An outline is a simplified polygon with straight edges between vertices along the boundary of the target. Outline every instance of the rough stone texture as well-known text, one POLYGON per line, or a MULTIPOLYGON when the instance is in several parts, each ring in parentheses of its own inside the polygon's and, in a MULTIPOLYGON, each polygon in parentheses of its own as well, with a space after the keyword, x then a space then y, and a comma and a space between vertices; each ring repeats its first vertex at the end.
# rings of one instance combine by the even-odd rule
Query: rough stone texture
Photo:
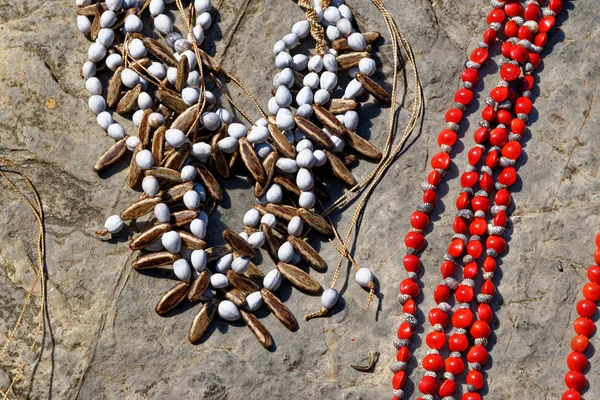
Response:
MULTIPOLYGON (((129 263, 132 256, 125 243, 100 242, 93 234, 107 216, 128 204, 136 196, 127 188, 124 170, 98 176, 91 171, 92 164, 111 142, 87 108, 87 94, 78 73, 89 43, 76 29, 74 1, 60 0, 40 2, 7 0, 0 7, 0 154, 23 166, 39 189, 47 215, 49 320, 42 350, 38 351, 15 390, 17 397, 67 399, 77 398, 136 399, 183 398, 221 399, 298 398, 369 399, 391 397, 389 362, 395 358, 392 343, 400 319, 396 298, 398 282, 403 278, 401 240, 409 226, 407 217, 422 195, 419 185, 427 173, 429 153, 437 151, 436 138, 466 57, 480 39, 489 5, 481 0, 388 1, 388 7, 414 48, 427 103, 422 131, 389 172, 371 200, 362 225, 355 259, 375 272, 381 285, 380 301, 365 312, 367 295, 352 279, 337 284, 345 289, 344 299, 329 318, 300 323, 299 332, 289 333, 271 314, 259 313, 275 340, 277 351, 265 352, 242 324, 213 323, 209 337, 199 346, 190 345, 186 338, 189 322, 199 307, 185 307, 162 318, 152 310, 160 295, 173 284, 173 275, 132 272, 129 263), (373 373, 356 372, 348 365, 362 362, 372 348, 382 353, 373 373), (54 110, 45 105, 49 98, 57 100, 54 110)), ((556 399, 562 390, 575 306, 593 250, 599 223, 598 141, 594 136, 600 114, 595 98, 599 72, 598 33, 599 8, 591 0, 569 1, 536 79, 535 102, 514 201, 509 249, 495 278, 499 293, 493 304, 498 312, 494 326, 492 358, 485 371, 488 385, 483 392, 488 399, 556 399)), ((227 69, 241 78, 264 105, 275 68, 270 46, 304 15, 295 2, 288 0, 262 2, 222 0, 217 6, 218 21, 208 38, 227 69)), ((0 219, 0 342, 4 343, 33 277, 35 224, 25 207, 3 183, 0 219)), ((455 148, 457 161, 441 191, 443 200, 433 213, 435 224, 424 257, 422 310, 432 306, 432 289, 439 280, 438 267, 451 233, 459 171, 463 170, 479 106, 496 80, 497 67, 490 67, 463 128, 465 145, 455 148)), ((213 238, 226 226, 241 229, 241 216, 252 200, 245 181, 236 178, 227 184, 229 200, 210 229, 213 238)), ((11 377, 26 352, 35 322, 34 310, 26 313, 24 328, 1 362, 1 368, 11 377)), ((365 104, 360 131, 382 146, 388 111, 365 104)), ((278 293, 298 318, 317 309, 319 300, 284 287, 278 293)), ((379 14, 369 1, 351 1, 365 27, 386 33, 379 14)), ((585 397, 600 398, 597 355, 587 376, 591 383, 585 397)), ((321 282, 329 282, 337 258, 334 250, 324 241, 321 252, 331 267, 325 275, 315 274, 321 282)), ((389 84, 390 72, 389 44, 385 42, 379 57, 389 84)), ((357 176, 364 176, 372 165, 362 161, 357 176)), ((340 226, 344 232, 351 210, 341 216, 340 226)), ((423 372, 413 364, 411 378, 416 381, 423 372)), ((229 85, 231 92, 240 99, 239 90, 229 85)), ((420 360, 424 353, 423 345, 416 353, 420 360)))

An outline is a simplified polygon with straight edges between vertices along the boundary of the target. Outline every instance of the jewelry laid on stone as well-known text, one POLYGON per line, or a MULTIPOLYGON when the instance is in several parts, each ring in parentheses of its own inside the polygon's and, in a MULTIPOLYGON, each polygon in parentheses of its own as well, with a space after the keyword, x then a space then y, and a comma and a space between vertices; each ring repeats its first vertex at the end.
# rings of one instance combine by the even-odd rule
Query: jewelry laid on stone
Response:
POLYGON ((476 144, 468 153, 469 166, 460 178, 462 189, 456 203, 458 211, 453 226, 454 233, 441 267, 442 283, 434 289, 434 300, 438 304, 427 313, 433 330, 425 337, 429 349, 421 364, 427 373, 419 380, 418 389, 424 395, 418 399, 431 400, 437 394, 444 399, 453 399, 457 384, 456 376, 463 373, 465 366, 461 353, 466 353, 469 371, 466 377, 467 391, 461 398, 465 400, 482 399, 478 392, 484 385, 484 378, 479 369, 488 361, 487 344, 493 312, 489 304, 495 292, 495 287, 492 281, 496 267, 496 259, 507 247, 503 234, 508 220, 508 207, 512 201, 508 188, 518 180, 514 166, 521 152, 520 140, 526 129, 525 123, 532 109, 531 92, 534 82, 532 72, 538 68, 541 61, 540 54, 548 40, 547 32, 555 25, 555 15, 562 10, 562 1, 552 1, 542 10, 536 0, 528 0, 524 8, 518 1, 491 1, 493 10, 487 15, 487 22, 490 26, 478 48, 473 51, 462 75, 463 87, 455 93, 455 106, 446 113, 447 128, 441 131, 437 139, 442 151, 432 157, 432 171, 422 186, 424 193, 423 202, 411 216, 412 229, 405 237, 407 253, 403 263, 409 276, 400 283, 399 301, 403 306, 403 321, 398 330, 395 345, 397 349, 397 361, 392 364, 394 399, 404 399, 403 388, 407 379, 406 369, 410 356, 409 344, 417 321, 415 316, 417 305, 413 299, 421 292, 417 280, 420 264, 418 253, 425 245, 424 232, 430 223, 428 215, 437 200, 436 189, 450 165, 452 147, 458 139, 457 132, 465 107, 473 98, 472 88, 477 84, 479 67, 489 58, 488 50, 502 30, 507 39, 501 45, 500 81, 487 98, 479 128, 474 135, 476 144), (474 292, 475 281, 481 267, 483 282, 479 295, 474 292), (456 267, 462 256, 463 278, 460 282, 455 279, 456 267), (458 309, 450 316, 453 307, 447 302, 453 293, 458 309), (469 305, 475 298, 478 304, 476 318, 469 305), (447 343, 450 354, 445 360, 440 353, 447 343), (437 373, 443 371, 444 381, 440 384, 437 373), (480 175, 475 169, 484 160, 480 175), (489 201, 495 188, 494 202, 489 201), (448 336, 445 331, 454 328, 448 336))
MULTIPOLYGON (((192 321, 188 337, 191 342, 199 341, 216 314, 226 321, 242 319, 265 348, 273 346, 270 333, 253 314, 264 303, 289 330, 297 329, 296 318, 274 293, 284 280, 308 294, 320 294, 322 286, 299 266, 301 262, 322 273, 327 264, 304 239, 310 230, 327 237, 335 234, 341 243, 343 257, 351 257, 332 224, 314 209, 330 197, 321 176, 331 175, 346 185, 354 196, 370 186, 357 182, 348 168, 358 160, 353 153, 389 164, 392 160, 355 132, 358 126, 357 97, 366 91, 383 104, 390 104, 395 97, 396 81, 392 98, 372 78, 377 66, 369 54, 371 44, 381 36, 377 32, 356 32, 351 10, 341 1, 321 1, 314 7, 307 1, 300 1, 308 17, 292 26, 291 32, 274 45, 275 63, 279 71, 273 80, 273 96, 268 103, 268 117, 243 85, 200 48, 212 21, 210 1, 194 0, 187 11, 180 0, 123 1, 115 0, 95 3, 78 0, 78 28, 92 40, 82 72, 90 95, 89 107, 97 116, 98 124, 117 142, 93 165, 96 173, 107 169, 132 152, 129 170, 129 186, 144 191, 139 200, 118 214, 109 217, 99 235, 120 235, 126 223, 153 214, 149 227, 130 240, 130 249, 142 251, 132 265, 137 270, 170 266, 180 281, 159 300, 155 311, 163 315, 184 301, 204 303, 192 321), (206 248, 206 230, 210 214, 223 198, 219 180, 240 173, 254 182, 255 206, 244 215, 242 233, 226 230, 222 234, 225 244, 206 248), (254 122, 224 91, 219 76, 234 82, 249 96, 263 117, 254 122), (206 89, 207 77, 236 110, 251 124, 249 128, 216 102, 216 96, 206 89), (277 267, 265 274, 251 262, 259 248, 265 250, 277 267), (174 2, 188 32, 186 40, 175 28, 165 9, 174 2), (295 47, 310 33, 316 41, 315 55, 292 54, 295 47), (155 27, 165 41, 146 36, 141 15, 148 8, 155 27), (128 135, 121 124, 113 120, 112 110, 131 119, 138 128, 137 135, 128 135), (338 73, 345 71, 353 77, 340 98, 331 98, 338 89, 338 73), (106 68, 113 74, 106 84, 102 82, 106 68)), ((374 293, 373 273, 361 267, 356 274, 357 281, 374 293)), ((322 306, 329 310, 337 302, 338 292, 330 288, 322 294, 322 306)), ((389 148, 393 140, 393 128, 388 136, 389 148)), ((396 46, 406 49, 406 42, 396 46)))

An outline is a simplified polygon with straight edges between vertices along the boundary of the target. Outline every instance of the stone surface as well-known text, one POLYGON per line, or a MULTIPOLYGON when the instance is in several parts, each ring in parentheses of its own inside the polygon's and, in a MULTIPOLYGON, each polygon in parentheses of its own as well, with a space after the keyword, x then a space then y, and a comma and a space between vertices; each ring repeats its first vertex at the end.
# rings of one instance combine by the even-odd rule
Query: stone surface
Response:
MULTIPOLYGON (((39 2, 7 0, 0 7, 0 153, 23 167, 38 187, 47 216, 48 319, 42 347, 31 360, 15 390, 17 397, 67 399, 79 398, 134 399, 199 398, 205 399, 282 398, 374 399, 391 397, 389 362, 394 359, 393 341, 399 321, 399 308, 395 300, 398 284, 403 277, 401 239, 409 226, 408 215, 421 197, 420 183, 428 172, 428 156, 437 150, 436 139, 466 56, 480 39, 489 5, 478 0, 388 1, 389 10, 414 48, 427 105, 422 130, 411 138, 411 145, 391 168, 370 201, 360 231, 356 260, 374 271, 382 287, 378 302, 365 312, 367 294, 350 277, 336 286, 344 289, 343 301, 329 318, 304 322, 301 316, 318 308, 319 297, 308 297, 284 285, 278 292, 300 321, 300 329, 292 334, 264 310, 258 314, 272 333, 277 349, 266 353, 247 328, 239 324, 213 323, 209 337, 196 347, 187 342, 187 328, 199 306, 186 306, 162 318, 153 311, 158 298, 174 283, 170 274, 136 273, 130 269, 131 254, 124 240, 103 243, 93 234, 107 216, 127 205, 136 196, 127 188, 124 168, 97 177, 90 167, 111 142, 87 108, 87 95, 78 69, 86 58, 87 40, 76 30, 74 1, 61 0, 39 2), (381 351, 380 361, 372 373, 357 372, 349 366, 363 362, 369 350, 381 351)), ((568 2, 536 78, 535 103, 516 189, 508 253, 502 257, 498 286, 491 361, 486 368, 487 385, 483 392, 487 399, 556 399, 562 391, 575 305, 594 247, 594 238, 600 222, 599 142, 595 136, 600 117, 596 88, 599 76, 598 30, 599 8, 589 0, 568 2)), ((266 105, 275 68, 271 47, 304 13, 290 0, 264 2, 220 0, 209 37, 209 49, 266 105)), ((34 276, 35 226, 26 206, 2 183, 0 223, 0 343, 4 343, 34 276)), ((463 171, 478 117, 477 109, 496 80, 497 67, 490 67, 463 128, 465 145, 455 148, 457 162, 442 189, 443 200, 433 213, 435 223, 424 256, 422 311, 432 306, 432 289, 439 280, 438 268, 451 234, 458 171, 463 171)), ((234 178, 226 184, 228 200, 211 223, 209 238, 217 238, 225 226, 240 230, 242 214, 252 201, 246 181, 234 178)), ((23 327, 0 364, 11 378, 27 352, 36 320, 33 308, 25 316, 23 327)), ((361 108, 360 132, 382 147, 388 112, 368 103, 361 108)), ((378 12, 369 1, 351 1, 363 26, 388 36, 378 12)), ((600 398, 600 359, 596 356, 587 377, 591 383, 585 397, 600 398)), ((326 274, 312 274, 327 286, 337 259, 335 250, 323 241, 321 250, 330 267, 326 274)), ((384 67, 377 77, 390 83, 391 64, 389 40, 380 47, 379 61, 384 67)), ((345 232, 353 208, 340 215, 339 227, 345 232)), ((248 111, 252 107, 230 83, 230 91, 248 111)), ((363 178, 373 166, 362 160, 356 174, 363 178)), ((411 380, 418 380, 423 371, 413 364, 411 380)), ((425 351, 422 345, 415 353, 420 360, 425 351)))

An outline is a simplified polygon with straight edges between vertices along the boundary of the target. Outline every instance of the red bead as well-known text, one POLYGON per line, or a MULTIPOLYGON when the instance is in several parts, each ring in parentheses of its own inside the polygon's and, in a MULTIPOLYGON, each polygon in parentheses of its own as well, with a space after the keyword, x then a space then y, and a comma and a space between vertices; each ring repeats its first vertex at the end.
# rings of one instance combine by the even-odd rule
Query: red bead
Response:
POLYGON ((586 299, 581 299, 577 304, 576 309, 579 316, 584 317, 592 317, 595 313, 597 308, 594 302, 590 300, 586 299))
POLYGON ((487 224, 484 218, 475 218, 472 222, 469 230, 471 235, 476 235, 481 236, 486 233, 487 229, 487 224))
POLYGON ((408 322, 403 322, 400 326, 397 333, 399 339, 410 339, 412 334, 412 328, 408 322))
POLYGON ((506 100, 508 96, 508 88, 501 86, 499 86, 491 90, 490 95, 494 101, 498 102, 498 103, 502 102, 506 100))
POLYGON ((526 40, 531 41, 533 34, 531 30, 525 26, 521 26, 518 30, 517 37, 521 40, 526 40))
POLYGON ((597 265, 600 265, 600 248, 596 249, 593 256, 594 256, 594 260, 597 265))
POLYGON ((487 166, 491 168, 495 168, 498 166, 499 160, 499 156, 497 151, 492 151, 487 155, 486 160, 486 166, 487 166))
POLYGON ((516 37, 518 32, 519 27, 518 26, 514 21, 510 20, 508 21, 507 21, 504 27, 504 32, 507 37, 516 37))
POLYGON ((482 294, 489 295, 493 296, 495 294, 496 290, 491 279, 487 279, 484 283, 481 290, 482 294))
POLYGON ((434 290, 434 299, 437 304, 447 301, 450 295, 450 291, 448 287, 445 285, 439 284, 434 290))
POLYGON ((581 372, 575 371, 569 371, 565 376, 565 383, 568 388, 574 390, 580 391, 586 385, 587 381, 585 377, 581 372))
POLYGON ((444 145, 453 146, 456 142, 458 137, 456 132, 448 129, 443 129, 438 135, 438 145, 440 146, 444 145))
POLYGON ((600 284, 600 267, 598 266, 590 266, 587 271, 587 276, 589 280, 593 283, 600 284))
POLYGON ((405 371, 399 371, 395 373, 392 381, 392 385, 395 390, 397 390, 401 389, 404 385, 406 381, 406 375, 405 371))
MULTIPOLYGON (((480 185, 481 189, 489 193, 494 187, 494 181, 492 177, 488 173, 484 171, 482 174, 480 181, 480 185)), ((486 166, 487 164, 487 157, 486 159, 486 166)))
POLYGON ((461 175, 461 180, 460 178, 461 186, 464 187, 470 187, 472 188, 477 182, 478 178, 478 174, 475 170, 470 172, 466 172, 461 175))
POLYGON ((463 269, 463 274, 465 279, 474 279, 477 275, 478 271, 478 267, 476 262, 473 262, 466 264, 463 269))
POLYGON ((470 201, 467 193, 463 191, 459 196, 456 201, 456 206, 458 210, 466 209, 469 205, 470 201))
POLYGON ((490 235, 486 240, 486 247, 489 248, 493 249, 499 254, 503 253, 506 249, 506 242, 502 237, 495 235, 490 235))
POLYGON ((522 148, 519 142, 515 141, 511 142, 508 142, 502 149, 502 156, 509 159, 515 160, 520 156, 522 149, 522 148))
POLYGON ((415 255, 411 254, 404 256, 403 263, 404 267, 407 272, 411 272, 418 273, 418 272, 420 268, 420 262, 419 258, 415 255))
POLYGON ((450 336, 450 337, 448 341, 448 346, 450 351, 455 351, 462 352, 466 350, 468 346, 468 340, 466 336, 467 335, 455 333, 450 336))
POLYGON ((471 204, 473 212, 478 211, 482 211, 486 212, 489 210, 490 206, 490 201, 487 197, 481 196, 476 196, 472 199, 471 204))
POLYGON ((524 63, 528 58, 528 54, 527 50, 523 47, 518 45, 516 45, 511 48, 510 55, 510 57, 514 60, 520 63, 524 63))
POLYGON ((588 364, 588 359, 584 354, 577 352, 571 352, 567 358, 567 365, 570 370, 575 371, 580 371, 580 372, 584 371, 588 364))
POLYGON ((482 398, 480 394, 476 392, 466 392, 468 393, 464 393, 461 397, 461 400, 482 400, 482 398))
POLYGON ((491 122, 495 120, 497 114, 496 110, 492 107, 488 105, 484 109, 481 114, 482 119, 486 121, 491 122))
POLYGON ((577 352, 584 353, 587 348, 589 341, 587 337, 583 335, 576 335, 571 341, 571 346, 572 350, 577 352))
POLYGON ((506 129, 500 128, 496 128, 491 130, 489 138, 490 144, 501 147, 503 146, 507 143, 508 137, 508 132, 506 129))
POLYGON ((478 320, 473 323, 470 330, 471 335, 475 338, 488 338, 491 333, 491 329, 488 323, 484 321, 478 320))
POLYGON ((578 317, 574 322, 574 329, 576 333, 580 335, 584 335, 588 337, 592 335, 595 329, 595 327, 594 323, 591 319, 584 317, 578 317))
POLYGON ((547 44, 548 40, 548 35, 545 33, 539 33, 535 36, 534 41, 534 43, 536 46, 543 47, 547 44))
POLYGON ((520 75, 521 71, 519 67, 509 63, 502 65, 500 72, 501 78, 509 82, 516 80, 520 75))
POLYGON ((532 108, 532 103, 530 99, 526 97, 520 97, 517 101, 515 105, 515 111, 518 115, 519 113, 523 114, 528 114, 531 112, 532 108))
POLYGON ((479 319, 488 323, 492 323, 491 322, 493 318, 493 312, 491 308, 488 304, 483 303, 478 306, 478 309, 477 314, 479 319))
POLYGON ((538 53, 530 52, 529 55, 529 62, 531 63, 534 70, 537 70, 541 63, 541 57, 538 53))
POLYGON ((505 13, 510 17, 520 16, 523 12, 523 8, 520 3, 516 2, 510 2, 505 5, 504 8, 505 13))
POLYGON ((449 167, 450 163, 450 155, 444 152, 439 152, 432 157, 431 164, 432 168, 437 169, 445 170, 449 167))
POLYGON ((553 16, 548 16, 541 19, 538 24, 539 26, 539 32, 544 33, 546 33, 550 31, 553 27, 555 23, 555 17, 553 16))
POLYGON ((438 384, 437 379, 433 377, 429 376, 424 376, 420 381, 418 386, 421 393, 428 394, 432 394, 436 392, 438 384))
POLYGON ((584 286, 582 291, 585 298, 594 302, 599 301, 600 299, 600 285, 593 283, 586 283, 584 286))
POLYGON ((581 400, 581 396, 579 392, 574 390, 566 390, 561 397, 561 400, 581 400))
MULTIPOLYGON (((446 371, 453 373, 454 375, 458 375, 464 371, 464 363, 462 359, 457 357, 450 357, 446 359, 446 371)), ((468 346, 468 341, 467 344, 468 346)))
POLYGON ((429 217, 425 213, 418 211, 414 211, 416 212, 413 212, 410 218, 411 226, 416 229, 425 230, 429 224, 429 217))
POLYGON ((488 354, 487 350, 484 346, 478 345, 474 345, 467 354, 467 360, 470 364, 476 362, 483 366, 488 360, 488 354))
POLYGON ((447 326, 450 320, 450 319, 447 313, 438 308, 433 308, 429 311, 428 316, 429 320, 432 326, 438 324, 442 325, 443 327, 447 326))
POLYGON ((526 6, 524 13, 524 17, 526 21, 538 21, 540 17, 541 13, 539 6, 536 4, 530 4, 526 6))
POLYGON ((497 111, 497 115, 496 120, 497 118, 498 123, 506 125, 510 124, 510 123, 512 119, 512 113, 507 110, 501 109, 497 111))
POLYGON ((417 297, 420 292, 420 289, 417 283, 413 280, 409 278, 405 278, 400 284, 400 291, 402 294, 409 295, 414 298, 415 297, 417 297))
POLYGON ((595 238, 595 243, 597 247, 600 247, 600 233, 598 233, 595 238))
POLYGON ((439 392, 439 396, 443 398, 444 397, 450 396, 455 393, 456 387, 456 382, 452 380, 446 379, 442 384, 440 387, 439 392))
POLYGON ((471 53, 470 58, 470 60, 476 63, 481 65, 482 64, 487 60, 489 54, 487 49, 481 48, 477 48, 471 53))
POLYGON ((429 347, 433 349, 440 350, 444 346, 446 341, 446 337, 445 333, 433 331, 429 333, 426 337, 426 343, 429 347))
POLYGON ((425 370, 430 371, 436 371, 440 370, 444 368, 444 361, 440 355, 438 354, 432 354, 425 356, 422 362, 422 365, 425 370))
POLYGON ((403 306, 403 312, 409 314, 414 315, 416 311, 416 305, 413 299, 408 299, 403 306))
POLYGON ((441 174, 439 171, 433 170, 428 174, 428 183, 432 185, 436 186, 441 182, 442 178, 441 174))
POLYGON ((497 191, 494 198, 495 203, 502 206, 509 206, 511 203, 511 197, 510 192, 506 189, 502 189, 498 191, 497 191))
POLYGON ((476 259, 480 257, 483 252, 483 247, 480 241, 476 240, 472 240, 468 242, 467 247, 467 253, 476 259))
POLYGON ((489 46, 490 46, 496 41, 497 35, 495 30, 491 28, 490 28, 486 30, 483 35, 483 41, 489 46))
POLYGON ((471 287, 464 285, 459 285, 455 293, 456 300, 461 303, 467 303, 469 302, 473 299, 474 295, 474 291, 471 287))
POLYGON ((483 386, 484 385, 484 381, 483 376, 481 372, 476 370, 470 370, 468 374, 466 379, 466 383, 472 385, 476 390, 480 390, 483 386))
POLYGON ((420 233, 416 232, 408 232, 405 237, 405 243, 406 247, 412 248, 418 250, 419 250, 423 248, 425 244, 425 240, 424 236, 420 233))
POLYGON ((553 11, 557 14, 561 12, 563 5, 563 4, 562 0, 550 0, 548 5, 549 9, 553 11))
POLYGON ((454 257, 455 258, 457 258, 461 256, 465 248, 464 243, 461 239, 455 239, 453 240, 452 240, 448 248, 448 253, 454 257))
POLYGON ((513 46, 513 44, 509 42, 503 42, 501 46, 501 51, 502 55, 506 58, 509 58, 510 56, 510 52, 513 46))
POLYGON ((502 9, 498 8, 495 8, 490 11, 487 16, 486 20, 487 24, 496 23, 501 23, 504 21, 505 17, 505 13, 502 9))
POLYGON ((477 129, 475 133, 474 134, 474 139, 476 143, 480 144, 484 143, 487 139, 488 135, 488 129, 484 127, 480 127, 482 128, 477 129))
POLYGON ((495 226, 502 226, 502 227, 506 226, 507 220, 506 212, 504 210, 500 210, 494 217, 494 218, 493 222, 495 226))
POLYGON ((474 85, 473 86, 477 83, 478 79, 478 71, 472 68, 468 68, 463 71, 461 78, 463 82, 469 82, 474 85))
POLYGON ((516 182, 517 178, 517 173, 514 167, 505 167, 501 172, 498 177, 498 181, 503 184, 507 186, 511 186, 512 185, 516 182))
POLYGON ((474 147, 469 151, 468 156, 468 161, 470 165, 477 165, 481 159, 481 158, 483 154, 483 150, 479 147, 474 147))
POLYGON ((511 122, 511 132, 521 135, 525 132, 526 128, 525 122, 520 119, 516 118, 514 118, 511 122))
POLYGON ((450 277, 454 275, 455 267, 454 263, 450 261, 447 260, 442 264, 441 269, 441 273, 444 278, 450 277))
POLYGON ((464 88, 462 88, 457 90, 454 97, 454 101, 463 105, 467 105, 472 101, 473 97, 473 93, 470 89, 464 88))
POLYGON ((487 272, 494 272, 496 268, 497 264, 495 259, 492 257, 488 256, 484 261, 483 266, 484 271, 487 272))
POLYGON ((464 309, 459 309, 453 314, 452 319, 452 323, 454 327, 459 328, 466 328, 472 324, 473 318, 473 313, 468 308, 462 308, 464 309))
POLYGON ((396 360, 402 362, 408 362, 409 359, 411 354, 409 349, 407 348, 409 347, 402 347, 397 351, 396 360))
POLYGON ((457 233, 466 234, 468 230, 467 224, 466 224, 465 220, 461 217, 457 216, 454 220, 453 227, 454 232, 457 233))
POLYGON ((446 112, 445 119, 446 123, 451 122, 458 124, 461 120, 463 115, 463 111, 457 108, 451 108, 446 112))

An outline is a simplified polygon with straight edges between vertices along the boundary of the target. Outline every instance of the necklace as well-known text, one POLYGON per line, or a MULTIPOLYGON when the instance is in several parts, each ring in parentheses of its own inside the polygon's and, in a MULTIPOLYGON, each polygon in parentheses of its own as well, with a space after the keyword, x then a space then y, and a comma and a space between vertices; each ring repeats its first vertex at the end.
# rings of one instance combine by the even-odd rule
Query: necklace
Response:
MULTIPOLYGON (((488 59, 488 48, 496 39, 496 32, 501 31, 503 22, 507 39, 502 45, 502 55, 506 58, 499 61, 501 82, 491 91, 482 114, 481 126, 475 133, 476 144, 468 154, 469 166, 461 177, 462 191, 456 202, 458 212, 453 227, 455 232, 441 267, 443 282, 434 289, 434 299, 438 305, 427 314, 433 329, 425 339, 430 349, 422 364, 427 372, 418 385, 424 399, 432 399, 435 392, 444 398, 453 398, 457 383, 454 376, 463 372, 464 366, 461 353, 465 351, 470 370, 466 378, 468 392, 461 398, 466 399, 481 399, 477 391, 483 387, 483 376, 479 370, 488 358, 486 347, 493 313, 488 304, 492 299, 495 289, 492 279, 496 264, 495 258, 506 250, 506 241, 501 237, 508 219, 507 208, 510 204, 510 194, 507 189, 516 182, 517 174, 513 166, 522 151, 519 141, 525 130, 525 123, 532 108, 530 88, 534 85, 530 73, 540 65, 539 55, 547 41, 547 32, 554 26, 554 16, 562 7, 562 2, 555 2, 544 13, 545 17, 540 20, 541 11, 536 1, 528 1, 525 9, 517 2, 491 2, 493 8, 486 20, 491 27, 485 32, 483 43, 472 54, 462 77, 465 87, 457 92, 455 99, 463 106, 471 100, 472 95, 469 90, 477 81, 479 66, 488 59), (479 267, 477 261, 485 252, 485 258, 481 265, 484 282, 478 295, 473 290, 479 267), (460 284, 453 278, 457 261, 463 255, 463 279, 460 284), (520 81, 518 87, 522 97, 517 98, 510 84, 518 79, 521 71, 519 64, 524 64, 525 75, 520 81), (458 308, 450 318, 451 306, 446 302, 454 291, 458 308), (479 175, 474 168, 483 158, 486 142, 490 147, 479 175), (470 308, 470 303, 475 297, 478 301, 477 322, 470 308), (439 352, 447 342, 450 355, 445 361, 439 352), (444 331, 447 326, 456 328, 455 332, 447 339, 444 331), (437 371, 445 370, 443 383, 439 385, 437 371), (493 217, 492 223, 487 227, 486 216, 489 211, 493 217), (494 205, 489 200, 490 192, 495 188, 494 205), (468 328, 475 343, 469 348, 468 328), (493 170, 502 166, 494 183, 493 170), (479 181, 480 191, 474 192, 474 188, 479 181), (484 243, 482 236, 488 234, 484 243), (513 107, 515 115, 510 112, 513 107)), ((412 232, 406 234, 405 243, 408 249, 404 264, 409 276, 401 283, 399 300, 403 305, 404 321, 400 326, 395 344, 398 350, 396 363, 392 364, 394 394, 396 398, 404 398, 403 387, 406 381, 406 366, 411 354, 408 348, 413 328, 418 323, 415 317, 416 305, 412 299, 420 293, 416 280, 420 265, 417 253, 425 244, 423 233, 429 223, 428 214, 436 200, 435 189, 450 164, 451 147, 456 141, 456 133, 462 114, 460 109, 450 109, 446 115, 450 130, 443 130, 437 139, 443 150, 432 158, 433 170, 424 186, 424 203, 411 217, 412 232)))

